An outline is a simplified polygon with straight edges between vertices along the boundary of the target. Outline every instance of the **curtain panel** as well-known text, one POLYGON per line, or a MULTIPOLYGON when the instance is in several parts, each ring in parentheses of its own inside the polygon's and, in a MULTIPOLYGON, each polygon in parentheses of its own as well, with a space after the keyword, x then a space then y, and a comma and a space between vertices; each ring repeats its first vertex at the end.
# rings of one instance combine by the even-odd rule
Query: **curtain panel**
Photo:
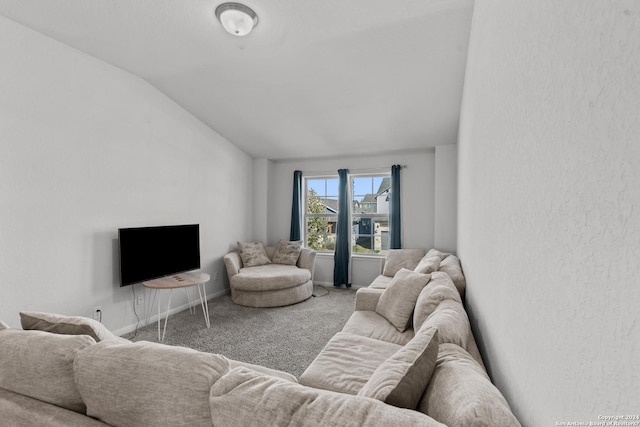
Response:
POLYGON ((401 217, 400 194, 400 175, 401 165, 393 165, 391 169, 391 195, 389 221, 389 249, 399 249, 402 247, 401 242, 401 217))
POLYGON ((349 210, 350 212, 350 203, 348 191, 348 169, 341 169, 337 171, 339 175, 338 192, 338 215, 336 229, 336 240, 334 258, 334 287, 340 287, 343 283, 347 288, 351 286, 349 279, 350 243, 350 232, 351 228, 349 210))
POLYGON ((302 240, 302 171, 296 170, 293 175, 293 191, 291 217, 290 240, 293 241, 297 241, 302 240))

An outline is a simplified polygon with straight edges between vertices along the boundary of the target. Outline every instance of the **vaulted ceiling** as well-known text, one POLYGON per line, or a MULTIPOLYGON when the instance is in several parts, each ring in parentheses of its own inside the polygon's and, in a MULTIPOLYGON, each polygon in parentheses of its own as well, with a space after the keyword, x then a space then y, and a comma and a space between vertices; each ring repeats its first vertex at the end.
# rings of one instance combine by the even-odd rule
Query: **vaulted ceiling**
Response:
POLYGON ((254 158, 285 159, 380 153, 418 149, 456 141, 473 4, 473 0, 248 0, 243 2, 259 15, 259 24, 247 37, 236 37, 226 33, 214 16, 214 9, 224 0, 0 0, 0 14, 61 42, 141 77, 254 158))

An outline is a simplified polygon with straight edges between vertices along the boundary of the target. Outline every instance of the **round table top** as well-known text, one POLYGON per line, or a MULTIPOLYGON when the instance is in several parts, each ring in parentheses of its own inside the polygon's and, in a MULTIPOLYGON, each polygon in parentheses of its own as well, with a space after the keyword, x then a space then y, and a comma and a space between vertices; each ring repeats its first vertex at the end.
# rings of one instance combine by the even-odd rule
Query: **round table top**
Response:
POLYGON ((205 283, 210 280, 210 275, 206 273, 196 272, 188 272, 184 273, 175 274, 143 282, 143 285, 148 288, 161 289, 173 289, 193 286, 199 284, 205 283))

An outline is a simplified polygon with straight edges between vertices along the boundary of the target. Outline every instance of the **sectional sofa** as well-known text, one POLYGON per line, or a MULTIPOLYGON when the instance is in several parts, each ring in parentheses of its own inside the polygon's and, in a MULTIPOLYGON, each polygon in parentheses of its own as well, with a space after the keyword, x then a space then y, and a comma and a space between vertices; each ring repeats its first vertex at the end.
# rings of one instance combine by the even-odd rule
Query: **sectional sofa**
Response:
POLYGON ((358 289, 354 312, 342 331, 335 335, 299 379, 287 373, 185 348, 149 342, 131 342, 113 335, 99 323, 91 319, 30 312, 21 313, 22 329, 13 329, 0 322, 0 411, 5 426, 84 426, 103 425, 128 426, 401 426, 519 426, 506 401, 488 378, 473 338, 459 292, 450 275, 440 270, 442 262, 453 255, 431 252, 421 257, 410 250, 398 250, 390 254, 378 279, 369 288, 358 289))

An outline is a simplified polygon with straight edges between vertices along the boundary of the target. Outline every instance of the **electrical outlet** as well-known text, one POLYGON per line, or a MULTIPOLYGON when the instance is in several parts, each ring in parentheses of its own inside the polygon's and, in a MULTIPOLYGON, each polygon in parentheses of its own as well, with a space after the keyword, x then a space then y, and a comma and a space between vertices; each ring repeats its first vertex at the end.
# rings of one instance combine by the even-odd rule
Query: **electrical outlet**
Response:
POLYGON ((144 305, 144 295, 142 294, 140 294, 136 296, 136 305, 144 305))
POLYGON ((102 311, 101 306, 97 306, 93 308, 93 318, 96 320, 100 321, 102 316, 102 311))
POLYGON ((216 271, 214 271, 213 274, 213 281, 217 281, 218 272, 216 271))

